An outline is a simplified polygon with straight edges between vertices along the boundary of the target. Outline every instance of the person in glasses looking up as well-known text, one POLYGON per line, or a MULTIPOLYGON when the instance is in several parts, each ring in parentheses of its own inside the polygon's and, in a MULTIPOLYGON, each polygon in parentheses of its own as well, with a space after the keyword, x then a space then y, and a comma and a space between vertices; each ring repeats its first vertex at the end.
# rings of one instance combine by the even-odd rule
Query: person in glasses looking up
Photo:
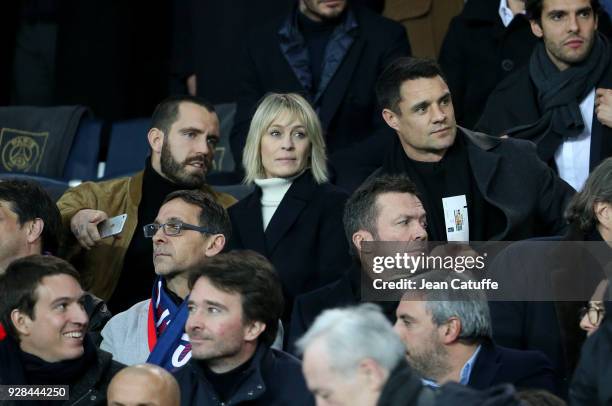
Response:
POLYGON ((159 365, 171 371, 187 363, 191 356, 189 342, 183 328, 188 315, 186 298, 189 294, 188 283, 188 271, 206 259, 220 253, 231 233, 230 221, 226 210, 209 195, 199 190, 181 190, 168 194, 158 212, 155 222, 144 226, 144 236, 153 240, 153 261, 156 277, 152 290, 152 298, 140 302, 113 317, 103 329, 101 348, 113 354, 116 360, 127 365, 137 364, 146 362, 159 365))

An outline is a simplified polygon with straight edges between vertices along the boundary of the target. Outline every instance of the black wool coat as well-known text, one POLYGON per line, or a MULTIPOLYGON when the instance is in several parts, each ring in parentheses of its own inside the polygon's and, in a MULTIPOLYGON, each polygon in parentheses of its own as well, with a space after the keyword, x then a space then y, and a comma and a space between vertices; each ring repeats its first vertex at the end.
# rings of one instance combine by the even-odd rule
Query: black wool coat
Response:
MULTIPOLYGON (((377 105, 374 88, 376 80, 386 65, 398 57, 410 55, 410 47, 406 32, 402 25, 376 14, 361 6, 349 5, 358 26, 348 33, 352 41, 325 89, 313 100, 298 77, 307 74, 308 67, 294 60, 283 52, 280 45, 284 41, 281 31, 286 28, 292 16, 288 15, 261 24, 250 34, 241 61, 239 78, 240 86, 234 127, 230 139, 231 147, 235 162, 241 162, 242 154, 251 119, 259 101, 268 92, 294 92, 302 94, 313 104, 321 121, 331 164, 337 172, 346 166, 353 168, 358 164, 371 165, 373 170, 379 166, 392 133, 382 119, 380 110, 377 105), (335 156, 341 152, 350 156, 335 156), (366 146, 358 146, 367 139, 366 146), (353 154, 350 148, 359 148, 353 154)), ((342 53, 340 48, 329 60, 336 58, 342 53)), ((293 43, 288 43, 292 50, 298 46, 293 43)))
POLYGON ((475 125, 483 110, 489 95, 501 80, 528 62, 532 50, 538 39, 532 34, 528 20, 522 15, 517 16, 508 27, 503 26, 499 13, 499 2, 488 0, 471 0, 466 3, 462 12, 451 21, 439 55, 439 63, 446 77, 452 96, 456 119, 460 125, 471 128, 475 125))
MULTIPOLYGON (((501 210, 505 219, 505 226, 503 231, 491 237, 491 241, 515 241, 536 236, 563 234, 567 225, 562 215, 569 200, 575 193, 574 189, 561 179, 537 157, 535 145, 533 142, 509 138, 503 139, 457 127, 457 137, 464 136, 467 153, 473 179, 484 199, 495 208, 501 210)), ((385 173, 386 168, 380 168, 373 176, 385 173)), ((392 173, 401 173, 402 168, 390 168, 392 173)))
MULTIPOLYGON (((497 136, 504 135, 507 130, 517 126, 530 124, 537 121, 543 115, 538 105, 538 97, 537 90, 529 74, 528 65, 526 65, 502 81, 491 94, 481 117, 476 126, 476 130, 497 136)), ((591 133, 590 160, 589 165, 590 171, 607 157, 612 156, 612 128, 603 125, 597 118, 597 114, 593 113, 591 133)), ((612 68, 609 68, 596 86, 608 89, 612 88, 612 68)))
POLYGON ((288 320, 294 298, 298 295, 315 289, 340 278, 344 270, 350 263, 350 256, 342 222, 342 217, 347 194, 331 184, 317 184, 309 170, 294 180, 282 200, 265 231, 263 229, 261 198, 262 191, 259 187, 252 193, 228 209, 232 225, 233 232, 227 249, 249 249, 259 252, 271 261, 280 277, 286 302, 284 321, 288 320))

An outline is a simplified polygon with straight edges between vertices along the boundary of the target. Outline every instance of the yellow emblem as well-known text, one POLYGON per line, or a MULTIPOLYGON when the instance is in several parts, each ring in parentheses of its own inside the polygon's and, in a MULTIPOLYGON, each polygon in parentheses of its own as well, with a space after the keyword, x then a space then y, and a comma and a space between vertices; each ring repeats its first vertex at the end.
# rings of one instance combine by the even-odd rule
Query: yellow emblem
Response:
POLYGON ((14 172, 37 173, 44 153, 49 132, 34 133, 13 129, 3 128, 0 134, 0 144, 2 165, 5 171, 14 172))

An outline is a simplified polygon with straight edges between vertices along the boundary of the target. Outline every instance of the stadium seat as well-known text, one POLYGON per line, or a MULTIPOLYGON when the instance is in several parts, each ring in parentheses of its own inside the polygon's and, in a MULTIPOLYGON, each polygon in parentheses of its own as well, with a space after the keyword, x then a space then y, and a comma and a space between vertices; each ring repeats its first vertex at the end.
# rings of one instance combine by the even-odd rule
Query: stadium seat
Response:
POLYGON ((64 167, 63 178, 68 181, 73 180, 95 180, 97 176, 98 161, 100 145, 102 122, 101 120, 85 117, 82 118, 72 144, 66 163, 64 167))
POLYGON ((31 180, 39 183, 43 189, 47 191, 53 200, 53 201, 57 201, 69 187, 68 183, 64 181, 35 175, 21 174, 4 173, 0 175, 0 180, 15 179, 31 180))
POLYGON ((130 175, 143 169, 145 165, 145 159, 149 154, 150 150, 147 138, 147 133, 150 127, 151 118, 141 118, 116 122, 111 125, 109 147, 106 162, 104 178, 111 178, 130 175))

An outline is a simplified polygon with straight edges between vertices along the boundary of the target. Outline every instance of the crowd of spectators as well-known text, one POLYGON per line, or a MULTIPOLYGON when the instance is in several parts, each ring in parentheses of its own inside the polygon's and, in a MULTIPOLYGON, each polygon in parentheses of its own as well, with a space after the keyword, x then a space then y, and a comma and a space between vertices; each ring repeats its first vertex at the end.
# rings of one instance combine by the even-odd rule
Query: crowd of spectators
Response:
MULTIPOLYGON (((37 179, 0 173, 0 370, 0 403, 20 405, 18 393, 49 405, 385 405, 603 405, 612 404, 610 319, 612 256, 612 110, 611 3, 603 0, 467 0, 440 13, 441 0, 249 0, 149 2, 31 0, 0 5, 3 54, 9 55, 0 71, 0 106, 83 105, 81 114, 109 122, 151 116, 147 131, 137 135, 148 144, 149 155, 132 157, 145 165, 139 172, 72 185, 55 200, 37 179), (450 261, 403 271, 398 263, 377 271, 371 261, 401 252, 413 261, 438 256, 450 261), (233 157, 234 169, 216 178, 215 155, 222 143, 233 157), (485 258, 487 264, 479 275, 462 267, 485 258), (23 385, 52 385, 54 400, 45 390, 29 390, 23 385), (402 286, 372 296, 372 286, 402 286), (484 280, 503 287, 494 294, 483 288, 484 280)), ((0 159, 33 148, 13 139, 8 143, 0 114, 0 159)))

